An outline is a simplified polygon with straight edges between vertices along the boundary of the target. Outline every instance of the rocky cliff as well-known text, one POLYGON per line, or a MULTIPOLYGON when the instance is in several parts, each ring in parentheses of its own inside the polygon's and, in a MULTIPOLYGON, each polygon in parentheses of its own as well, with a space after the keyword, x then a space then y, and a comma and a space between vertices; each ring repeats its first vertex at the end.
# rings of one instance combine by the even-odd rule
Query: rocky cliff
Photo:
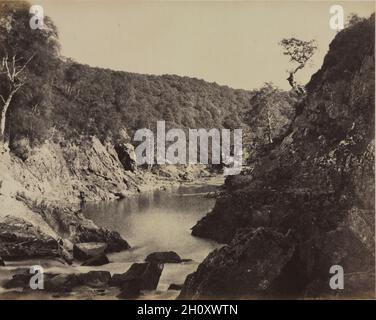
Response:
POLYGON ((113 200, 134 195, 143 190, 161 187, 165 188, 184 180, 197 178, 200 174, 209 174, 205 166, 191 170, 187 168, 156 168, 151 172, 136 168, 134 161, 133 146, 126 143, 113 144, 109 142, 102 143, 97 137, 93 136, 70 142, 63 139, 57 144, 48 139, 42 144, 29 150, 27 158, 22 160, 1 144, 0 149, 0 256, 5 260, 13 260, 42 257, 62 257, 67 260, 71 260, 72 247, 75 243, 90 242, 105 242, 109 251, 118 251, 130 247, 117 233, 97 226, 81 214, 80 206, 83 202, 113 200))
POLYGON ((296 117, 285 137, 255 162, 253 173, 227 178, 226 190, 218 200, 213 210, 193 227, 192 235, 209 238, 228 244, 222 248, 211 253, 198 268, 196 272, 187 277, 180 298, 200 299, 205 298, 258 298, 334 296, 339 295, 358 297, 374 297, 375 243, 374 233, 375 219, 374 196, 374 96, 375 92, 374 55, 374 15, 368 20, 362 21, 339 32, 331 44, 322 66, 306 86, 307 96, 296 108, 296 117), (344 290, 331 290, 329 286, 331 265, 342 265, 345 274, 344 290))
POLYGON ((0 157, 0 256, 6 260, 14 260, 41 257, 61 257, 69 261, 73 258, 69 253, 74 243, 89 242, 104 242, 108 244, 109 251, 116 251, 130 247, 117 233, 98 227, 92 222, 84 218, 80 213, 80 202, 88 200, 107 200, 134 193, 139 189, 136 185, 142 179, 129 171, 125 171, 112 145, 104 145, 94 137, 90 140, 77 144, 59 145, 48 142, 32 150, 27 160, 23 161, 2 147, 0 157))

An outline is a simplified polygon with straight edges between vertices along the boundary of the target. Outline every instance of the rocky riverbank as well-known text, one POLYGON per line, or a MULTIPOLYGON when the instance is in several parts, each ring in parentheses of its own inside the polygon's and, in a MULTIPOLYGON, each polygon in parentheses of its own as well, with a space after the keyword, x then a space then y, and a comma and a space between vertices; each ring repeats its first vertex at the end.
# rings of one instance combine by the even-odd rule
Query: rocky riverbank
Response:
POLYGON ((1 145, 0 156, 0 256, 4 262, 32 258, 58 258, 70 263, 73 259, 73 248, 76 243, 106 243, 106 253, 129 249, 128 243, 116 232, 97 226, 80 213, 80 203, 88 201, 97 201, 112 200, 135 195, 143 191, 158 188, 167 189, 184 181, 188 181, 198 176, 211 175, 204 167, 196 168, 170 166, 163 168, 153 168, 151 172, 136 168, 132 146, 128 145, 121 149, 110 144, 103 144, 93 136, 90 141, 85 140, 74 144, 62 143, 58 145, 47 141, 41 146, 30 151, 27 159, 23 160, 8 151, 5 147, 1 145))

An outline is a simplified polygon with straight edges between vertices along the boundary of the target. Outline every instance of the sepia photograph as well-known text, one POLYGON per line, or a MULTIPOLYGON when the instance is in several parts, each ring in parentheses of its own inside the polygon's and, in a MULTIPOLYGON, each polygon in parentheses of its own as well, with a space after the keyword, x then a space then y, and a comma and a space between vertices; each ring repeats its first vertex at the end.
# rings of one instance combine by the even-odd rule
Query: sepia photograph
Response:
POLYGON ((46 0, 0 1, 0 300, 115 300, 135 303, 134 316, 151 315, 163 318, 179 316, 238 315, 241 301, 258 300, 375 300, 375 1, 220 1, 46 0), (193 306, 184 301, 202 301, 193 306))

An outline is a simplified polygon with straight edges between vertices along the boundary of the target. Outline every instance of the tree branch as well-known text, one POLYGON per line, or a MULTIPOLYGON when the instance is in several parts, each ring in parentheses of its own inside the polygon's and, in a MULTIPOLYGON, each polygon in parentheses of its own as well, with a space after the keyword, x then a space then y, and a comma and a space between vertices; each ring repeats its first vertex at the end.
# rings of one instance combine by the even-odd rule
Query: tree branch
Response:
POLYGON ((15 73, 16 78, 22 71, 23 71, 30 61, 34 58, 35 54, 33 54, 26 62, 21 68, 20 70, 15 73))

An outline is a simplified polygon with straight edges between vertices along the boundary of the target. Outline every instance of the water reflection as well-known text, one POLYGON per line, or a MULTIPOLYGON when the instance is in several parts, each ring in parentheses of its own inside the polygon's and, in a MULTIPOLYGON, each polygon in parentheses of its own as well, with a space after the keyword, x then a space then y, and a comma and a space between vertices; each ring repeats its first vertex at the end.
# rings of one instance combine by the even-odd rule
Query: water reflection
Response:
POLYGON ((119 232, 130 244, 133 249, 116 257, 124 261, 143 260, 147 254, 156 251, 174 250, 183 258, 189 258, 201 262, 209 252, 216 247, 215 243, 190 236, 190 228, 214 206, 214 200, 206 197, 206 193, 216 190, 217 184, 209 184, 203 185, 193 185, 183 186, 171 192, 161 191, 154 191, 141 194, 141 195, 113 202, 94 204, 87 204, 84 209, 84 214, 97 224, 119 232))

